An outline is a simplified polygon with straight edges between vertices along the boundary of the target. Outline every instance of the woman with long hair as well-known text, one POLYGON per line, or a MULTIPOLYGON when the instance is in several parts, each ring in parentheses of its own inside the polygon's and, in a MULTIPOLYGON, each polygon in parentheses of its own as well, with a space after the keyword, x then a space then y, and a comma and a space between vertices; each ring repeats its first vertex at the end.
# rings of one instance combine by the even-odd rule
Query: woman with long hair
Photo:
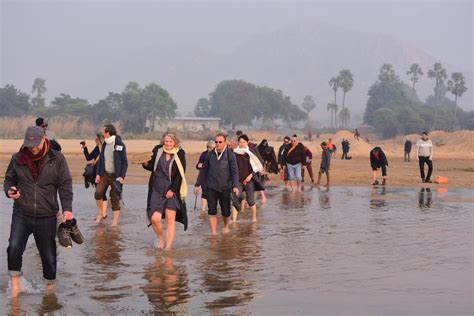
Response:
MULTIPOLYGON (((97 133, 95 138, 95 142, 96 146, 90 153, 87 146, 85 141, 81 142, 83 153, 87 161, 92 161, 93 169, 93 179, 95 179, 97 172, 97 163, 100 158, 100 154, 102 146, 104 142, 104 138, 101 133, 97 133)), ((100 221, 107 218, 107 207, 108 205, 107 200, 106 193, 104 193, 102 200, 96 200, 96 205, 98 210, 95 221, 98 225, 100 221)), ((96 183, 93 181, 93 186, 96 183)))
POLYGON ((186 162, 184 150, 180 146, 180 141, 173 133, 166 133, 163 138, 163 143, 154 148, 152 158, 147 162, 142 164, 144 168, 152 172, 149 182, 149 187, 147 205, 147 216, 158 238, 158 248, 171 251, 176 231, 176 221, 183 223, 186 231, 187 227, 187 217, 185 203, 183 202, 187 194, 187 185, 185 175, 186 162), (163 236, 162 219, 166 219, 166 244, 163 236))

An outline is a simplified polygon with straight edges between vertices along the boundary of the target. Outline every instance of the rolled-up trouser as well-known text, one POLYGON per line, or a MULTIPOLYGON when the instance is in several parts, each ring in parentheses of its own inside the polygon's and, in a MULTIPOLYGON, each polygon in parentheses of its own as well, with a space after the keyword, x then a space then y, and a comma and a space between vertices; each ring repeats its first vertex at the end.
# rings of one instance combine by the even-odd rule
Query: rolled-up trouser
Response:
POLYGON ((287 163, 288 175, 288 177, 290 181, 294 181, 301 182, 302 178, 301 174, 301 170, 302 166, 301 163, 298 163, 294 165, 290 164, 287 163))
POLYGON ((97 200, 102 200, 108 187, 110 187, 110 195, 112 207, 113 212, 114 211, 119 211, 120 209, 120 199, 114 187, 113 183, 116 179, 115 174, 111 174, 106 172, 105 171, 102 177, 101 175, 100 182, 96 185, 95 198, 97 200))
POLYGON ((25 250, 29 236, 33 234, 42 262, 43 276, 46 280, 51 281, 55 280, 56 276, 57 261, 56 244, 55 240, 57 220, 56 216, 42 217, 31 217, 14 212, 12 216, 11 228, 9 240, 9 245, 7 249, 9 275, 14 276, 21 275, 22 263, 23 254, 25 250))
POLYGON ((217 205, 219 201, 221 209, 221 213, 223 217, 230 217, 231 213, 230 211, 231 205, 231 190, 227 189, 222 191, 218 191, 207 187, 207 192, 208 210, 208 214, 212 216, 217 215, 217 205))
POLYGON ((253 179, 252 179, 244 186, 243 187, 243 183, 239 183, 239 191, 243 194, 245 190, 245 197, 248 204, 251 208, 254 204, 255 206, 255 183, 253 179))

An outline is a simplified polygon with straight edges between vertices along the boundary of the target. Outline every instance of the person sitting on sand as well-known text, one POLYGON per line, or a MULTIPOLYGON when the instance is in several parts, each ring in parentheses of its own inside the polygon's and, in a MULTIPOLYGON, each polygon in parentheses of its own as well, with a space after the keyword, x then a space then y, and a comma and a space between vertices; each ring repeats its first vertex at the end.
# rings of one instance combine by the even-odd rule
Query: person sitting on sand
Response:
POLYGON ((187 185, 185 175, 186 163, 185 152, 180 146, 180 141, 174 134, 166 133, 163 138, 165 144, 156 146, 153 150, 152 158, 148 162, 143 163, 143 167, 152 172, 149 181, 147 207, 147 216, 158 238, 158 248, 168 250, 172 249, 174 239, 176 230, 176 221, 183 223, 185 231, 187 228, 187 214, 183 202, 187 194, 187 185), (162 219, 166 218, 166 245, 164 241, 162 230, 162 219))
POLYGON ((377 179, 377 169, 381 168, 382 172, 382 185, 386 184, 387 171, 388 161, 385 154, 381 148, 379 147, 374 147, 370 152, 370 161, 373 172, 373 185, 378 185, 379 183, 377 179))
POLYGON ((316 185, 316 187, 320 187, 321 178, 323 173, 327 174, 326 175, 327 182, 326 186, 328 190, 329 189, 330 183, 330 177, 329 172, 330 168, 331 154, 327 146, 327 142, 323 142, 321 143, 322 153, 321 158, 320 169, 318 173, 318 179, 316 185))

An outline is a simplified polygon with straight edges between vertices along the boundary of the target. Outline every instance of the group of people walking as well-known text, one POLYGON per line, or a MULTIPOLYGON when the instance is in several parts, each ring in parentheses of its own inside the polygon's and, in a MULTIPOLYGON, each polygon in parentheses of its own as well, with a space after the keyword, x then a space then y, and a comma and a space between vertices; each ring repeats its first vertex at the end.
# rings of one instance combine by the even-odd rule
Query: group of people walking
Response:
MULTIPOLYGON (((58 141, 48 138, 47 125, 43 119, 38 119, 35 126, 28 127, 21 149, 12 156, 5 175, 4 190, 7 197, 14 200, 8 253, 8 270, 11 278, 13 295, 19 291, 23 256, 28 238, 33 234, 41 257, 44 277, 51 289, 56 275, 57 263, 55 238, 58 218, 64 223, 73 223, 68 233, 75 237, 79 234, 72 210, 73 193, 71 173, 58 141), (61 215, 58 201, 61 201, 61 215)), ((223 233, 229 232, 230 217, 236 222, 239 213, 248 205, 252 211, 252 221, 257 222, 256 192, 260 192, 263 204, 265 200, 265 178, 268 173, 280 174, 285 186, 293 192, 301 192, 305 169, 316 187, 320 187, 322 175, 326 174, 326 187, 329 188, 331 159, 335 147, 331 140, 321 143, 321 160, 316 183, 314 183, 312 164, 313 155, 310 149, 298 140, 297 135, 285 136, 276 156, 274 149, 264 140, 258 145, 252 142, 247 135, 239 131, 233 140, 224 134, 217 134, 213 141, 209 141, 196 166, 198 173, 193 192, 196 196, 201 189, 202 210, 207 209, 211 234, 217 236, 217 214, 219 205, 223 223, 223 233)), ((157 237, 157 247, 166 250, 172 249, 176 231, 176 222, 182 223, 185 231, 188 226, 187 209, 185 201, 187 194, 186 167, 186 155, 177 136, 172 133, 165 133, 159 145, 153 147, 151 159, 142 163, 143 168, 150 172, 146 205, 146 216, 157 237), (166 233, 163 235, 163 219, 166 225, 166 233)), ((122 188, 128 167, 126 145, 113 125, 106 125, 96 136, 94 149, 89 150, 86 142, 81 142, 84 155, 89 163, 85 170, 86 186, 95 185, 94 197, 98 211, 95 220, 97 225, 107 217, 107 191, 109 196, 113 217, 112 226, 117 226, 120 217, 122 188)), ((433 146, 426 132, 416 144, 422 182, 431 182, 433 146), (425 177, 424 164, 428 164, 428 172, 425 177)), ((377 185, 376 170, 382 169, 382 185, 386 184, 388 160, 380 146, 370 151, 370 160, 373 171, 373 184, 377 185)), ((348 140, 343 146, 343 159, 347 157, 348 140)), ((81 238, 72 238, 75 242, 81 238)))

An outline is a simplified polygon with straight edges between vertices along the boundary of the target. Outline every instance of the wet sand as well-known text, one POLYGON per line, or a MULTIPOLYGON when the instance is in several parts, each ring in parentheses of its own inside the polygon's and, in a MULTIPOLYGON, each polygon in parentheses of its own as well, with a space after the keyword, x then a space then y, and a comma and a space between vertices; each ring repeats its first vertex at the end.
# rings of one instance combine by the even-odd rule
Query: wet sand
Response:
MULTIPOLYGON (((263 207, 258 200, 258 222, 253 224, 248 208, 233 225, 229 234, 210 238, 206 214, 193 210, 194 197, 188 197, 189 230, 184 233, 182 225, 178 224, 174 251, 168 252, 153 249, 154 232, 146 228, 145 213, 146 187, 142 185, 125 186, 124 211, 118 229, 111 229, 109 220, 98 226, 94 225, 95 209, 92 190, 76 185, 75 190, 74 210, 86 242, 71 249, 58 248, 58 275, 55 294, 45 294, 42 285, 41 262, 31 236, 24 257, 25 292, 14 300, 8 299, 8 278, 6 272, 6 251, 0 251, 0 261, 4 270, 0 275, 0 314, 119 315, 156 314, 191 315, 408 315, 472 315, 473 249, 472 217, 474 204, 462 202, 463 197, 472 195, 472 189, 450 189, 446 192, 416 188, 400 188, 336 187, 328 192, 307 187, 301 194, 292 194, 279 188, 268 188, 268 203, 263 207)), ((0 204, 5 219, 0 222, 0 249, 6 249, 10 225, 11 201, 1 195, 0 204)))
MULTIPOLYGON (((365 152, 359 149, 354 151, 352 160, 340 160, 341 151, 334 156, 331 162, 331 185, 336 186, 370 186, 372 182, 372 173, 368 156, 365 152)), ((474 188, 474 159, 455 159, 442 156, 434 159, 434 168, 433 179, 437 176, 443 176, 448 178, 450 182, 445 187, 474 188)), ((421 183, 417 161, 413 159, 410 163, 405 163, 401 155, 393 153, 388 155, 389 164, 388 171, 388 185, 393 186, 419 187, 427 185, 421 183)), ((140 164, 132 164, 148 158, 156 142, 144 140, 131 140, 126 142, 128 156, 130 164, 125 184, 144 184, 148 183, 149 172, 143 169, 140 164)), ((69 164, 75 183, 83 183, 82 174, 86 163, 79 145, 79 140, 61 140, 61 144, 69 164)), ((205 146, 205 142, 199 141, 184 141, 183 146, 186 152, 187 162, 187 178, 190 185, 196 181, 197 173, 195 167, 200 154, 205 146)), ((12 153, 17 150, 21 144, 21 140, 0 140, 0 182, 3 182, 3 178, 12 153)), ((320 149, 317 142, 306 143, 314 151, 314 157, 312 165, 316 180, 320 162, 320 149)), ((279 175, 270 175, 269 185, 280 185, 279 175)), ((278 141, 270 144, 277 149, 279 145, 278 141)), ((431 183, 430 187, 438 187, 439 185, 431 183)), ((94 142, 88 141, 89 146, 94 142)), ((367 144, 360 144, 361 147, 367 144)))

